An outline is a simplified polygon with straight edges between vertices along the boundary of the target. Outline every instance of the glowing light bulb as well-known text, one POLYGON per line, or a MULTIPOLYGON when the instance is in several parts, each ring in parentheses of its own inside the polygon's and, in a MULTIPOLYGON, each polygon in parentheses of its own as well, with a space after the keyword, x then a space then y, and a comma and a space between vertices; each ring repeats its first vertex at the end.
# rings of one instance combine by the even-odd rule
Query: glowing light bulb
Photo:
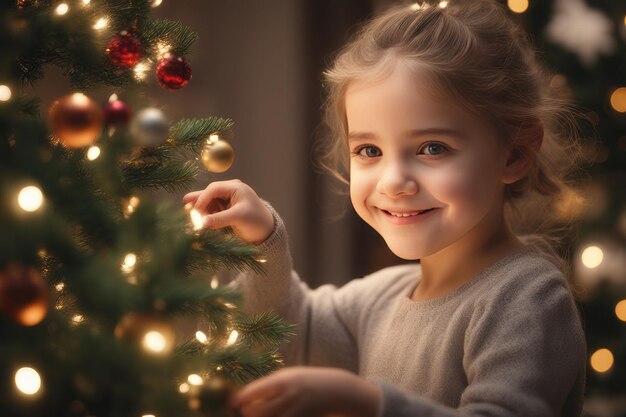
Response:
POLYGON ((410 5, 410 9, 413 11, 417 11, 421 9, 421 7, 417 2, 410 5))
POLYGON ((72 322, 75 324, 79 324, 83 322, 84 322, 84 316, 79 314, 77 314, 72 317, 72 322))
POLYGON ((584 266, 590 269, 596 268, 602 263, 603 259, 603 253, 602 249, 597 246, 590 246, 585 248, 581 255, 581 259, 584 266))
POLYGON ((136 263, 137 259, 136 255, 133 253, 128 253, 125 257, 123 262, 121 268, 123 272, 132 272, 136 263))
POLYGON ((39 373, 35 369, 28 367, 21 367, 15 374, 15 383, 18 389, 23 393, 29 395, 33 395, 37 393, 41 387, 41 379, 39 373))
POLYGON ((56 7, 55 12, 58 15, 64 15, 68 12, 69 8, 69 6, 65 3, 61 3, 56 7))
POLYGON ((86 5, 90 4, 90 1, 92 0, 82 0, 83 4, 86 5))
POLYGON ((607 371, 612 367, 614 362, 614 358, 612 352, 606 348, 602 348, 597 350, 592 354, 590 359, 590 363, 592 367, 596 372, 603 373, 607 371))
POLYGON ((8 101, 11 97, 12 93, 10 88, 6 85, 0 85, 0 101, 8 101))
POLYGON ((510 10, 516 13, 521 13, 525 12, 528 8, 529 4, 528 0, 508 0, 507 4, 510 10))
POLYGON ((621 113, 626 113, 626 87, 620 87, 613 91, 610 97, 610 103, 614 110, 621 113))
POLYGON ((219 284, 219 280, 217 276, 213 276, 213 277, 211 281, 210 286, 213 290, 214 289, 218 288, 219 284))
POLYGON ((615 308, 615 313, 618 318, 622 321, 626 322, 626 299, 624 299, 617 303, 616 307, 615 308))
POLYGON ((202 343, 205 344, 208 342, 208 339, 205 333, 201 331, 197 331, 195 334, 196 339, 202 343))
POLYGON ((99 147, 97 146, 92 146, 88 149, 87 154, 87 158, 92 161, 96 159, 100 156, 101 151, 99 147))
POLYGON ((233 330, 230 335, 227 341, 227 345, 232 345, 237 341, 238 337, 238 332, 235 330, 233 330))
POLYGON ((157 44, 157 54, 159 58, 163 57, 171 51, 171 45, 166 42, 160 40, 157 44))
POLYGON ((202 377, 196 374, 192 374, 188 376, 188 380, 189 384, 198 386, 203 384, 203 380, 202 377))
POLYGON ((43 195, 41 191, 38 187, 34 186, 27 186, 20 191, 18 195, 18 204, 24 211, 31 212, 35 211, 40 208, 43 202, 43 195))
POLYGON ((153 0, 151 4, 151 7, 155 8, 161 5, 163 0, 153 0))
POLYGON ((202 217, 201 213, 195 209, 191 209, 190 214, 191 221, 193 226, 193 230, 196 231, 200 230, 203 228, 203 224, 202 217))
POLYGON ((98 21, 93 25, 94 29, 99 30, 101 30, 105 28, 108 24, 108 19, 103 17, 103 18, 98 19, 98 21))
POLYGON ((138 63, 137 63, 133 69, 135 75, 135 79, 139 81, 143 81, 146 77, 148 72, 150 69, 150 62, 149 60, 145 60, 138 63))
POLYGON ((208 143, 211 144, 215 143, 215 142, 219 141, 220 138, 218 134, 214 133, 214 134, 209 135, 208 143))
POLYGON ((62 283, 58 283, 55 285, 55 289, 59 292, 61 292, 64 288, 65 284, 61 282, 62 283))
POLYGON ((142 343, 145 348, 150 351, 160 353, 164 351, 167 345, 167 342, 164 336, 160 332, 152 330, 146 333, 144 336, 142 343))
POLYGON ((186 393, 190 391, 190 385, 186 383, 181 383, 179 387, 179 391, 182 393, 186 393))
POLYGON ((155 417, 155 415, 151 414, 144 414, 146 415, 142 415, 142 417, 155 417))
POLYGON ((448 4, 448 1, 441 1, 438 6, 440 7, 438 8, 446 8, 448 4))

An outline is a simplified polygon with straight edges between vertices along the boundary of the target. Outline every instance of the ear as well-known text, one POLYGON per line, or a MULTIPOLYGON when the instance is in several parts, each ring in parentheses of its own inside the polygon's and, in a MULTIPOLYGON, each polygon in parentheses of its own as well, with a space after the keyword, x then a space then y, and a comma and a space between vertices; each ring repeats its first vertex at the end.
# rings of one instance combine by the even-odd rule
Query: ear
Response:
POLYGON ((544 131, 542 122, 536 118, 532 123, 521 125, 512 145, 508 149, 508 153, 507 160, 502 173, 502 182, 506 184, 514 183, 524 177, 535 160, 543 141, 544 131))

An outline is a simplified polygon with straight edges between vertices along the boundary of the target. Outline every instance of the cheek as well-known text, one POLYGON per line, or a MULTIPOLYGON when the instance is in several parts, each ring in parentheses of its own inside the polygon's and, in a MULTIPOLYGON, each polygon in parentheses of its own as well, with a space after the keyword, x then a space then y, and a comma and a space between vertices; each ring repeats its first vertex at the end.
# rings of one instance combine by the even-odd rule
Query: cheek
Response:
POLYGON ((371 175, 368 176, 367 173, 360 169, 353 169, 351 166, 350 175, 350 196, 352 204, 356 212, 363 218, 366 212, 365 203, 368 198, 372 193, 373 190, 371 182, 371 175))
MULTIPOLYGON (((488 203, 491 199, 495 188, 495 176, 492 165, 487 162, 480 162, 469 160, 460 161, 449 169, 438 171, 431 182, 433 195, 439 200, 450 205, 452 210, 457 205, 465 205, 465 210, 469 210, 471 206, 481 206, 488 203)), ((460 206, 458 209, 463 210, 460 206)))

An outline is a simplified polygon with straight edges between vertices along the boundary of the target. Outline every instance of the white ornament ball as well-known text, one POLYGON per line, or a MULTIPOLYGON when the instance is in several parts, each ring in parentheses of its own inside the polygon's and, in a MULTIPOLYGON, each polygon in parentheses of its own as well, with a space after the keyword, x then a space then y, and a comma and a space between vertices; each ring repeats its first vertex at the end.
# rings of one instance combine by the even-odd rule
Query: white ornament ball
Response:
POLYGON ((169 123, 163 112, 157 108, 145 108, 136 114, 131 123, 131 133, 133 136, 137 145, 147 147, 156 146, 161 144, 167 139, 169 132, 169 123))

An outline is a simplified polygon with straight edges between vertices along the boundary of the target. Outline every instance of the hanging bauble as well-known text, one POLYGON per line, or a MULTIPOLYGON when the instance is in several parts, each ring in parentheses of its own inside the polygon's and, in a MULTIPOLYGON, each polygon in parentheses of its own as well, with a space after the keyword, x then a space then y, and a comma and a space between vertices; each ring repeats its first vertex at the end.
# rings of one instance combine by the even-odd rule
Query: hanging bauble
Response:
POLYGON ((202 161, 207 170, 214 173, 220 173, 229 169, 234 161, 234 151, 231 145, 223 139, 212 142, 208 140, 201 153, 202 161))
POLYGON ((111 62, 117 66, 127 68, 131 67, 138 63, 141 57, 141 44, 138 38, 126 31, 122 31, 114 36, 107 45, 105 51, 111 62))
POLYGON ((130 121, 131 115, 131 110, 130 106, 126 103, 118 99, 110 101, 104 106, 104 121, 107 126, 122 126, 126 125, 130 121))
POLYGON ((169 123, 163 112, 159 109, 155 108, 145 108, 135 115, 131 123, 131 133, 135 139, 135 143, 140 146, 155 146, 163 143, 167 138, 169 131, 169 123))
POLYGON ((190 66, 186 60, 182 57, 177 57, 170 54, 168 54, 158 62, 156 70, 158 79, 162 87, 171 90, 176 90, 186 86, 192 75, 192 71, 190 66))
POLYGON ((103 116, 100 107, 92 99, 81 93, 76 93, 62 97, 55 101, 51 106, 48 113, 51 127, 53 133, 60 141, 64 145, 70 147, 81 147, 93 144, 101 133, 103 116))
POLYGON ((165 354, 171 352, 174 346, 175 340, 175 333, 173 328, 167 320, 154 314, 146 313, 136 313, 132 312, 124 316, 116 326, 114 333, 116 338, 123 340, 136 345, 148 352, 155 354, 165 354))
POLYGON ((0 270, 0 310, 15 321, 25 326, 32 326, 41 322, 45 317, 49 308, 49 289, 38 270, 34 267, 11 264, 0 270))

